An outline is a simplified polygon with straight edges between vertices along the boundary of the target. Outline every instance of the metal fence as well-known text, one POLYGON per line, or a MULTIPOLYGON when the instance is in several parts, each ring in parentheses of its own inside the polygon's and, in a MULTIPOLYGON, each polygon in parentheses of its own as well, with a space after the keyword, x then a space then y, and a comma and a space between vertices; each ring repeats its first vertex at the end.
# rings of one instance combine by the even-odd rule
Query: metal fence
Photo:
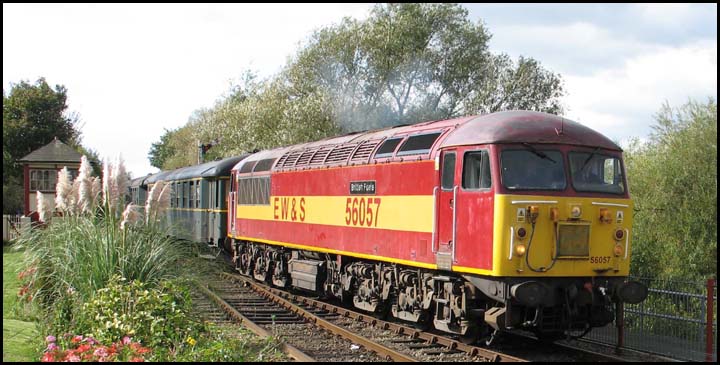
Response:
POLYGON ((674 281, 643 278, 631 278, 647 285, 649 292, 646 301, 636 305, 624 305, 624 327, 620 337, 618 328, 614 324, 592 330, 586 338, 600 342, 631 349, 649 352, 683 360, 698 361, 717 361, 717 306, 716 279, 711 279, 705 282, 674 281))
POLYGON ((15 239, 19 237, 21 231, 24 226, 29 226, 31 222, 31 218, 20 215, 3 215, 3 241, 10 241, 15 239))

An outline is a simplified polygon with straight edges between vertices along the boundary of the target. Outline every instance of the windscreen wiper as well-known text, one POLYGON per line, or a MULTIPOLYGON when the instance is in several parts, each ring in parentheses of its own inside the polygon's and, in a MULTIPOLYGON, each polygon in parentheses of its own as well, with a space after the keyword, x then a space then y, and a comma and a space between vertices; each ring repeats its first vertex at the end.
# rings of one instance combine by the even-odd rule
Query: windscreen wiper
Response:
POLYGON ((596 153, 600 148, 601 147, 596 147, 594 151, 586 158, 580 170, 580 172, 584 171, 585 168, 589 162, 596 153))
POLYGON ((526 142, 522 143, 522 145, 524 145, 526 147, 533 153, 539 157, 543 158, 541 159, 546 159, 554 163, 556 163, 556 161, 551 158, 544 153, 534 148, 533 146, 526 142))

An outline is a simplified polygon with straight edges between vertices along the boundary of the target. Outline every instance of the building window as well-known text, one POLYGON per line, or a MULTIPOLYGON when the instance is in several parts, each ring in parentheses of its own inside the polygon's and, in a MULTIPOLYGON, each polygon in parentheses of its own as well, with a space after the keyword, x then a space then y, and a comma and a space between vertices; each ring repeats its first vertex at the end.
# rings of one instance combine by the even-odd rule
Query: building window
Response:
POLYGON ((30 170, 30 192, 39 191, 55 191, 57 181, 57 177, 58 171, 53 169, 51 170, 30 170))

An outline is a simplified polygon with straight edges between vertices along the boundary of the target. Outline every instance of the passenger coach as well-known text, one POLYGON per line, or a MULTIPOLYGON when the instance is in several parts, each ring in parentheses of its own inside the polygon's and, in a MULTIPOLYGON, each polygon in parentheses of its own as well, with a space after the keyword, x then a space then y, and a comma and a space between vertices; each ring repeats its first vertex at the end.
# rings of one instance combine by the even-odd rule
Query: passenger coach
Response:
POLYGON ((171 185, 170 207, 167 211, 168 217, 172 230, 178 238, 216 245, 223 243, 227 232, 226 224, 227 220, 227 196, 230 171, 233 166, 243 159, 246 155, 244 155, 158 173, 146 178, 147 190, 148 192, 159 180, 171 185))

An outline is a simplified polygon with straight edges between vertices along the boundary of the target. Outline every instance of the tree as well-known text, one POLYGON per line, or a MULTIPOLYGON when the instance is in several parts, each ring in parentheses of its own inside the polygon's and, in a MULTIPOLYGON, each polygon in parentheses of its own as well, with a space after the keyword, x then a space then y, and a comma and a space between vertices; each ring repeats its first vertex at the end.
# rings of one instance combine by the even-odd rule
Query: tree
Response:
POLYGON ((3 92, 3 213, 13 213, 22 208, 22 168, 17 164, 17 160, 37 149, 49 143, 56 137, 81 152, 90 154, 89 159, 97 161, 97 154, 90 150, 85 150, 80 144, 81 134, 78 128, 79 119, 76 114, 66 115, 67 103, 67 89, 61 85, 56 85, 54 89, 49 86, 44 78, 39 78, 34 85, 25 81, 12 85, 9 93, 3 92))
POLYGON ((307 46, 300 50, 294 62, 288 67, 287 82, 293 85, 299 96, 322 92, 332 101, 334 121, 346 130, 369 129, 405 123, 514 109, 522 109, 561 113, 562 109, 559 100, 563 93, 560 76, 542 68, 539 62, 531 58, 521 57, 516 65, 506 54, 495 55, 489 52, 488 45, 491 35, 481 23, 475 24, 469 20, 467 10, 456 4, 419 4, 404 3, 376 5, 368 19, 362 22, 345 19, 338 25, 324 28, 314 33, 307 46))
POLYGON ((666 103, 655 116, 656 122, 649 140, 645 144, 635 139, 625 153, 631 195, 635 203, 633 262, 631 266, 634 274, 665 278, 688 279, 704 279, 716 276, 717 270, 717 103, 711 98, 706 104, 691 101, 678 108, 672 108, 666 103))
POLYGON ((152 143, 151 148, 148 154, 148 158, 151 166, 161 169, 169 157, 171 157, 175 152, 174 148, 172 148, 169 144, 173 134, 176 131, 165 129, 165 133, 160 137, 160 141, 152 143))
MULTIPOLYGON (((184 149, 190 142, 196 154, 197 142, 219 141, 211 150, 215 157, 236 155, 257 149, 265 149, 317 140, 343 132, 349 132, 511 109, 522 109, 562 113, 559 98, 563 93, 560 76, 544 69, 535 59, 522 57, 515 64, 506 54, 495 55, 488 51, 489 32, 482 24, 469 21, 467 10, 456 4, 386 4, 375 6, 368 19, 360 21, 345 18, 341 23, 319 29, 277 75, 261 81, 251 72, 246 72, 240 83, 211 109, 197 111, 189 123, 192 136, 170 136, 168 142, 176 139, 179 150, 169 152, 178 155, 177 162, 193 163, 184 149)), ((160 154, 153 150, 151 156, 160 154)))

